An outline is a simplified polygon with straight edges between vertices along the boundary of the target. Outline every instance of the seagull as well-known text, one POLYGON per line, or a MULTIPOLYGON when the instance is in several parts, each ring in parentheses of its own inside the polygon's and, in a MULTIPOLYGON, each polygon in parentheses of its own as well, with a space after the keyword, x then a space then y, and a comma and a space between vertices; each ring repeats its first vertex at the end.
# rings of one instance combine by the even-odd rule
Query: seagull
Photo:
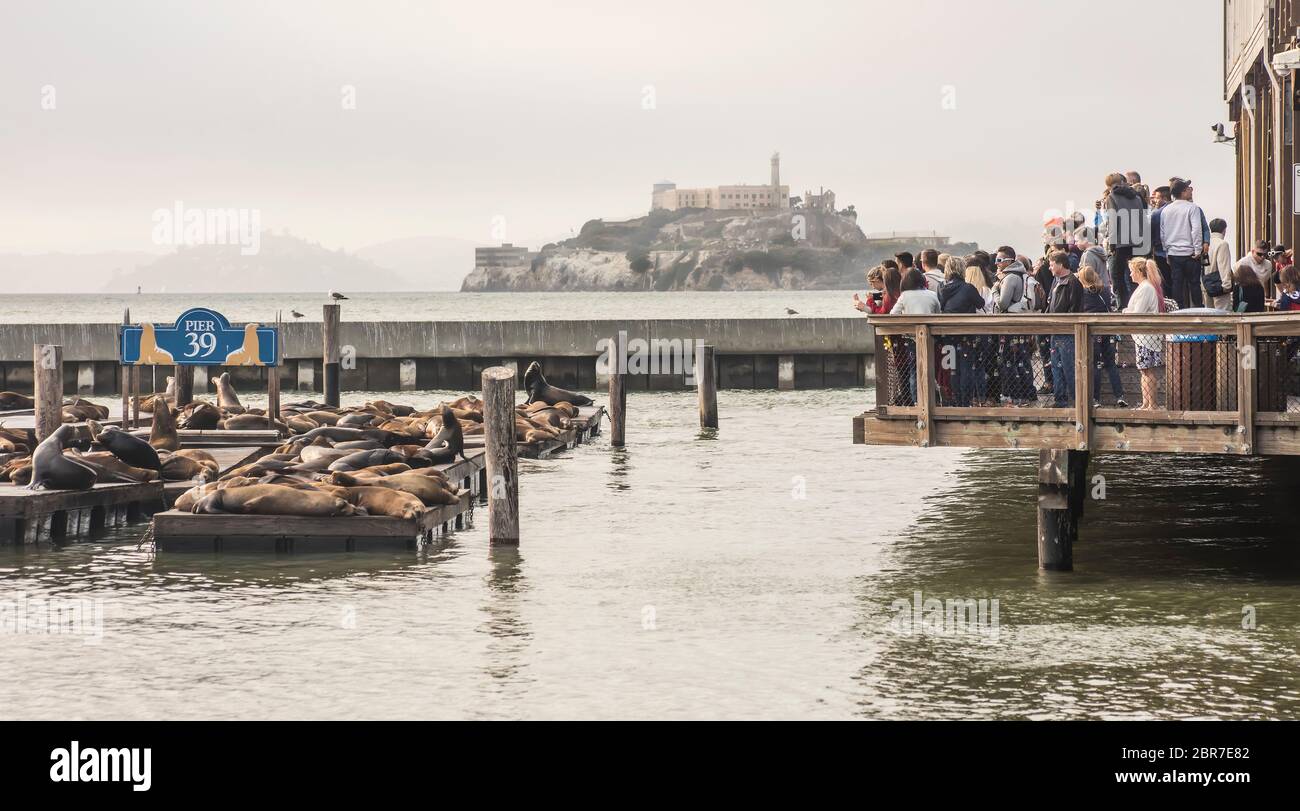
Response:
POLYGON ((306 316, 296 310, 291 310, 291 315, 296 319, 300 319, 306 316))
POLYGON ((795 310, 788 307, 787 306, 786 311, 787 315, 791 316, 796 315, 799 313, 795 310))
POLYGON ((336 301, 343 300, 347 300, 348 297, 340 293, 334 291, 330 291, 329 294, 332 299, 336 301))

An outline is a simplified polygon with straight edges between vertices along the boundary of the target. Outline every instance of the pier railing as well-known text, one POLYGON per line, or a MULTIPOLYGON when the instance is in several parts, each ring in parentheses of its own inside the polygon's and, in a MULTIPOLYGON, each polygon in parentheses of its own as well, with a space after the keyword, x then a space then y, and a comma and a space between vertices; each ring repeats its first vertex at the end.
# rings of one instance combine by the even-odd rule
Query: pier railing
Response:
POLYGON ((1085 450, 1251 454, 1300 454, 1300 314, 1172 315, 1089 314, 1065 315, 894 315, 874 317, 876 407, 855 420, 856 443, 1085 450))

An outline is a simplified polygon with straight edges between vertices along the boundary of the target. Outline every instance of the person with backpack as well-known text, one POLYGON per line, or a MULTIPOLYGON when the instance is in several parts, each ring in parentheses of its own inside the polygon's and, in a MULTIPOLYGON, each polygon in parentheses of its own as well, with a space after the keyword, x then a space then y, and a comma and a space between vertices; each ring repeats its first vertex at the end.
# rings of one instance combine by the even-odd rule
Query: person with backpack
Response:
POLYGON ((1214 218, 1209 224, 1211 233, 1210 248, 1210 261, 1205 273, 1203 284, 1211 306, 1225 310, 1230 310, 1232 306, 1233 276, 1233 264, 1231 247, 1225 238, 1227 223, 1221 218, 1214 218))
MULTIPOLYGON (((1033 382, 1032 357, 1035 344, 1032 336, 1000 335, 998 339, 1001 361, 999 374, 1001 399, 1019 407, 1036 404, 1037 396, 1033 382)), ((996 256, 997 282, 995 289, 995 306, 998 313, 1034 313, 1041 298, 1039 286, 1011 249, 1003 247, 996 256)))
POLYGON ((1113 172, 1104 177, 1105 189, 1101 202, 1105 251, 1109 252, 1106 272, 1098 274, 1106 288, 1114 290, 1123 307, 1133 291, 1128 286, 1127 262, 1136 254, 1148 253, 1152 245, 1147 220, 1147 203, 1123 173, 1113 172))
MULTIPOLYGON (((1092 338, 1092 355, 1093 371, 1092 388, 1095 407, 1099 406, 1101 376, 1103 369, 1107 374, 1118 408, 1128 408, 1124 396, 1122 382, 1116 362, 1116 347, 1118 335, 1098 335, 1092 338)), ((1083 289, 1082 306, 1081 311, 1088 313, 1110 313, 1115 311, 1115 300, 1112 292, 1104 288, 1095 270, 1089 265, 1080 269, 1076 275, 1083 289)))

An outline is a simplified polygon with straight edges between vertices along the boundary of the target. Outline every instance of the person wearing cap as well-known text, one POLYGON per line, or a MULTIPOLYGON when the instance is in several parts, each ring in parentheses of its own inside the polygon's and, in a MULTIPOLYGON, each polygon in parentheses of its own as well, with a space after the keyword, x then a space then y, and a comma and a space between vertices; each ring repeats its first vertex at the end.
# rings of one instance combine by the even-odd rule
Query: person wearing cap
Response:
POLYGON ((1209 247, 1209 226, 1203 212, 1193 201, 1193 188, 1189 180, 1177 179, 1169 188, 1174 200, 1160 211, 1161 243, 1165 251, 1171 272, 1172 296, 1181 308, 1204 306, 1201 285, 1200 257, 1207 254, 1209 247))
MULTIPOLYGON (((1077 267, 1081 270, 1084 266, 1092 268, 1100 280, 1105 291, 1110 294, 1113 290, 1106 254, 1102 248, 1092 243, 1090 229, 1082 228, 1075 232, 1075 243, 1083 250, 1077 267)), ((1112 260, 1117 255, 1124 255, 1124 251, 1111 256, 1112 260)), ((1113 288, 1119 288, 1117 283, 1113 288)))

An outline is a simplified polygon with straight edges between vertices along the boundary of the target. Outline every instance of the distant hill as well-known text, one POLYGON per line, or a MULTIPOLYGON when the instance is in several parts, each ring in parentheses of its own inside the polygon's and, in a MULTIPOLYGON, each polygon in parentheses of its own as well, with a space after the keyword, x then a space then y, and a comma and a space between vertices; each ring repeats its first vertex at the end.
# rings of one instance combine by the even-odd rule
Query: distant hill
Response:
POLYGON ((398 274, 352 254, 334 250, 293 236, 263 232, 258 254, 244 256, 237 245, 207 245, 181 246, 174 253, 158 258, 149 264, 116 274, 100 285, 104 292, 134 292, 138 284, 147 292, 262 292, 348 290, 406 290, 419 288, 398 274))
POLYGON ((616 222, 589 220, 576 237, 544 247, 529 264, 511 267, 474 268, 460 288, 467 291, 627 291, 857 289, 864 285, 864 270, 897 252, 931 247, 964 254, 976 249, 973 243, 921 243, 915 239, 868 240, 851 215, 801 210, 751 212, 685 209, 673 211, 656 211, 647 216, 616 222))

